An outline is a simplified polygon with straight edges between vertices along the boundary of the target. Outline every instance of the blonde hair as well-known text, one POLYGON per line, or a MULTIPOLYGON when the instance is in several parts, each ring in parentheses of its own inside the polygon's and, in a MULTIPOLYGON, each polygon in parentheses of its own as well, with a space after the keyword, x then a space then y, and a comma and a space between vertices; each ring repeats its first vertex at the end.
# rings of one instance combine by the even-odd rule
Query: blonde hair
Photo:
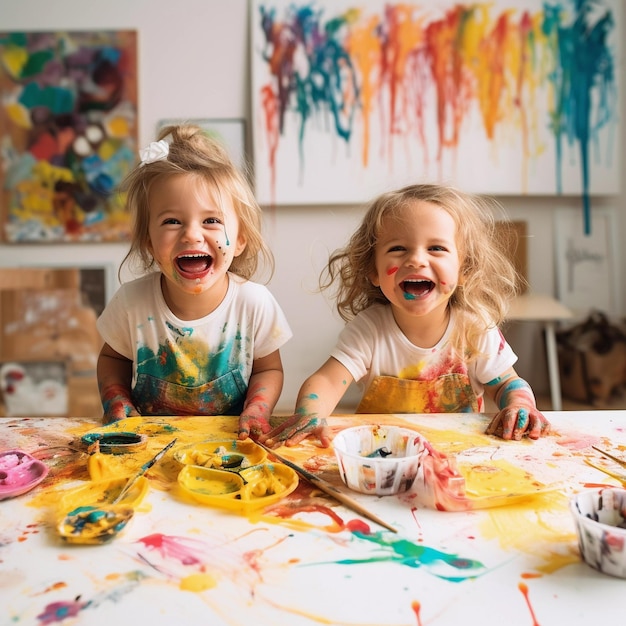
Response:
POLYGON ((453 349, 470 359, 478 356, 478 344, 480 337, 488 328, 501 325, 504 321, 510 299, 519 292, 522 280, 507 253, 506 244, 509 240, 504 229, 496 228, 495 210, 499 210, 503 213, 497 224, 509 224, 499 204, 486 198, 463 193, 449 186, 424 184, 408 186, 399 190, 382 194, 371 203, 359 227, 346 246, 332 254, 320 278, 320 289, 329 289, 334 283, 337 310, 344 321, 349 321, 361 311, 376 303, 390 305, 382 290, 371 283, 370 278, 375 272, 375 249, 385 220, 398 214, 399 210, 418 202, 432 203, 444 209, 454 220, 456 227, 456 242, 459 250, 460 264, 459 284, 448 304, 454 309, 456 322, 450 339, 453 349))
POLYGON ((120 189, 126 196, 126 206, 133 220, 130 250, 120 265, 137 263, 141 271, 153 270, 156 262, 149 250, 149 192, 155 181, 181 174, 189 174, 201 177, 206 183, 217 205, 224 211, 223 197, 230 197, 239 222, 240 233, 245 237, 246 245, 241 254, 233 259, 229 271, 249 280, 257 271, 260 257, 269 269, 270 278, 274 268, 274 257, 261 235, 262 212, 244 175, 234 164, 221 144, 196 125, 185 125, 165 126, 158 135, 158 140, 168 140, 169 148, 167 158, 139 164, 124 180, 120 189))

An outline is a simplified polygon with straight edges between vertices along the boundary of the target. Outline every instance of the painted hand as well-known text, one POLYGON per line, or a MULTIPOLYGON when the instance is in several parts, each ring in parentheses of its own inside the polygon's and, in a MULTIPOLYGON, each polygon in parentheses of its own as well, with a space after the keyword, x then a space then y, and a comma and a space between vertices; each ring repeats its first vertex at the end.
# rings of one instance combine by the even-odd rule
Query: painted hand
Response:
POLYGON ((238 437, 241 441, 251 437, 254 441, 264 434, 269 432, 271 427, 266 417, 248 415, 242 414, 239 418, 239 424, 238 437))
POLYGON ((103 423, 106 424, 130 417, 135 416, 141 416, 128 396, 126 389, 116 385, 108 388, 102 392, 102 401, 104 410, 103 423))
POLYGON ((132 403, 120 400, 121 401, 114 402, 107 406, 103 418, 103 423, 107 424, 124 419, 128 417, 140 416, 140 414, 132 403))
POLYGON ((537 439, 544 435, 548 434, 550 430, 550 424, 540 411, 534 407, 524 406, 507 406, 496 414, 489 425, 486 430, 487 434, 500 436, 503 440, 520 440, 525 434, 531 439, 537 439))
POLYGON ((322 447, 327 448, 330 444, 330 431, 325 419, 320 419, 315 415, 300 415, 296 414, 287 418, 280 425, 269 432, 259 437, 259 441, 271 448, 276 447, 282 444, 289 446, 295 446, 309 436, 317 436, 322 447))

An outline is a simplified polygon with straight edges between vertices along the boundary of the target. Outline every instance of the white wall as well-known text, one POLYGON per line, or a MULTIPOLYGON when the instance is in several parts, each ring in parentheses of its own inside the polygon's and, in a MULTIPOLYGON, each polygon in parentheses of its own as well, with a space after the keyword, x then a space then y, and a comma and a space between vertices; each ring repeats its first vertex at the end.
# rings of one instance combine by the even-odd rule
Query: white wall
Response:
MULTIPOLYGON (((136 29, 139 33, 139 94, 140 146, 152 140, 158 120, 166 118, 249 118, 248 1, 241 0, 111 0, 96 3, 83 0, 0 0, 0 30, 51 30, 136 29)), ((291 410, 301 381, 326 358, 342 325, 326 298, 315 292, 319 273, 330 251, 344 244, 358 222, 363 207, 300 206, 268 209, 266 213, 266 234, 276 257, 276 272, 269 286, 284 309, 294 331, 294 337, 282 352, 286 372, 285 387, 278 409, 291 410)), ((580 212, 580 198, 555 197, 509 197, 500 199, 512 218, 527 220, 529 234, 528 249, 530 285, 535 292, 555 292, 553 253, 553 209, 566 206, 580 212)), ((26 245, 0 245, 0 266, 69 263, 97 265, 108 263, 118 266, 127 250, 127 244, 26 245)), ((546 371, 539 330, 534 324, 517 324, 508 329, 509 340, 520 357, 518 370, 541 394, 548 391, 546 371)), ((618 197, 598 200, 594 206, 624 206, 624 193, 618 197)), ((621 241, 626 229, 625 220, 619 215, 618 224, 621 241)), ((620 280, 626 272, 620 255, 620 280)), ((351 391, 347 397, 348 404, 357 397, 351 391)), ((620 59, 619 73, 624 74, 624 62, 620 59)))

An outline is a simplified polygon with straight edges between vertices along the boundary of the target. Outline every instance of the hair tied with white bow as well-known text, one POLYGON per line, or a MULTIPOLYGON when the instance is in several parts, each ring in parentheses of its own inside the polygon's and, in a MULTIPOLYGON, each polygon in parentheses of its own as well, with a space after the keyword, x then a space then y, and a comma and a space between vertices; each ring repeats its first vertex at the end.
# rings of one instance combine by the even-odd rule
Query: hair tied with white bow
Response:
POLYGON ((157 161, 167 159, 169 152, 169 143, 165 140, 151 142, 146 148, 140 150, 139 154, 141 161, 140 165, 142 166, 157 161))

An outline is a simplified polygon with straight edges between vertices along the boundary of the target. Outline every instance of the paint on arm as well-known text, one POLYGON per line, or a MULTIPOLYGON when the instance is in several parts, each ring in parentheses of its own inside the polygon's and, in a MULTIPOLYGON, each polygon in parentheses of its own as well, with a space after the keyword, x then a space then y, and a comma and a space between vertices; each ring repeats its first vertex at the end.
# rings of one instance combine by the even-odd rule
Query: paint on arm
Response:
POLYGON ((116 421, 131 416, 137 416, 139 414, 131 398, 130 390, 123 385, 119 384, 112 384, 108 386, 101 386, 100 391, 101 399, 104 411, 104 422, 116 421))
POLYGON ((517 377, 504 382, 504 384, 498 392, 497 401, 497 405, 501 410, 509 406, 518 405, 536 407, 535 397, 529 384, 524 379, 517 377))

